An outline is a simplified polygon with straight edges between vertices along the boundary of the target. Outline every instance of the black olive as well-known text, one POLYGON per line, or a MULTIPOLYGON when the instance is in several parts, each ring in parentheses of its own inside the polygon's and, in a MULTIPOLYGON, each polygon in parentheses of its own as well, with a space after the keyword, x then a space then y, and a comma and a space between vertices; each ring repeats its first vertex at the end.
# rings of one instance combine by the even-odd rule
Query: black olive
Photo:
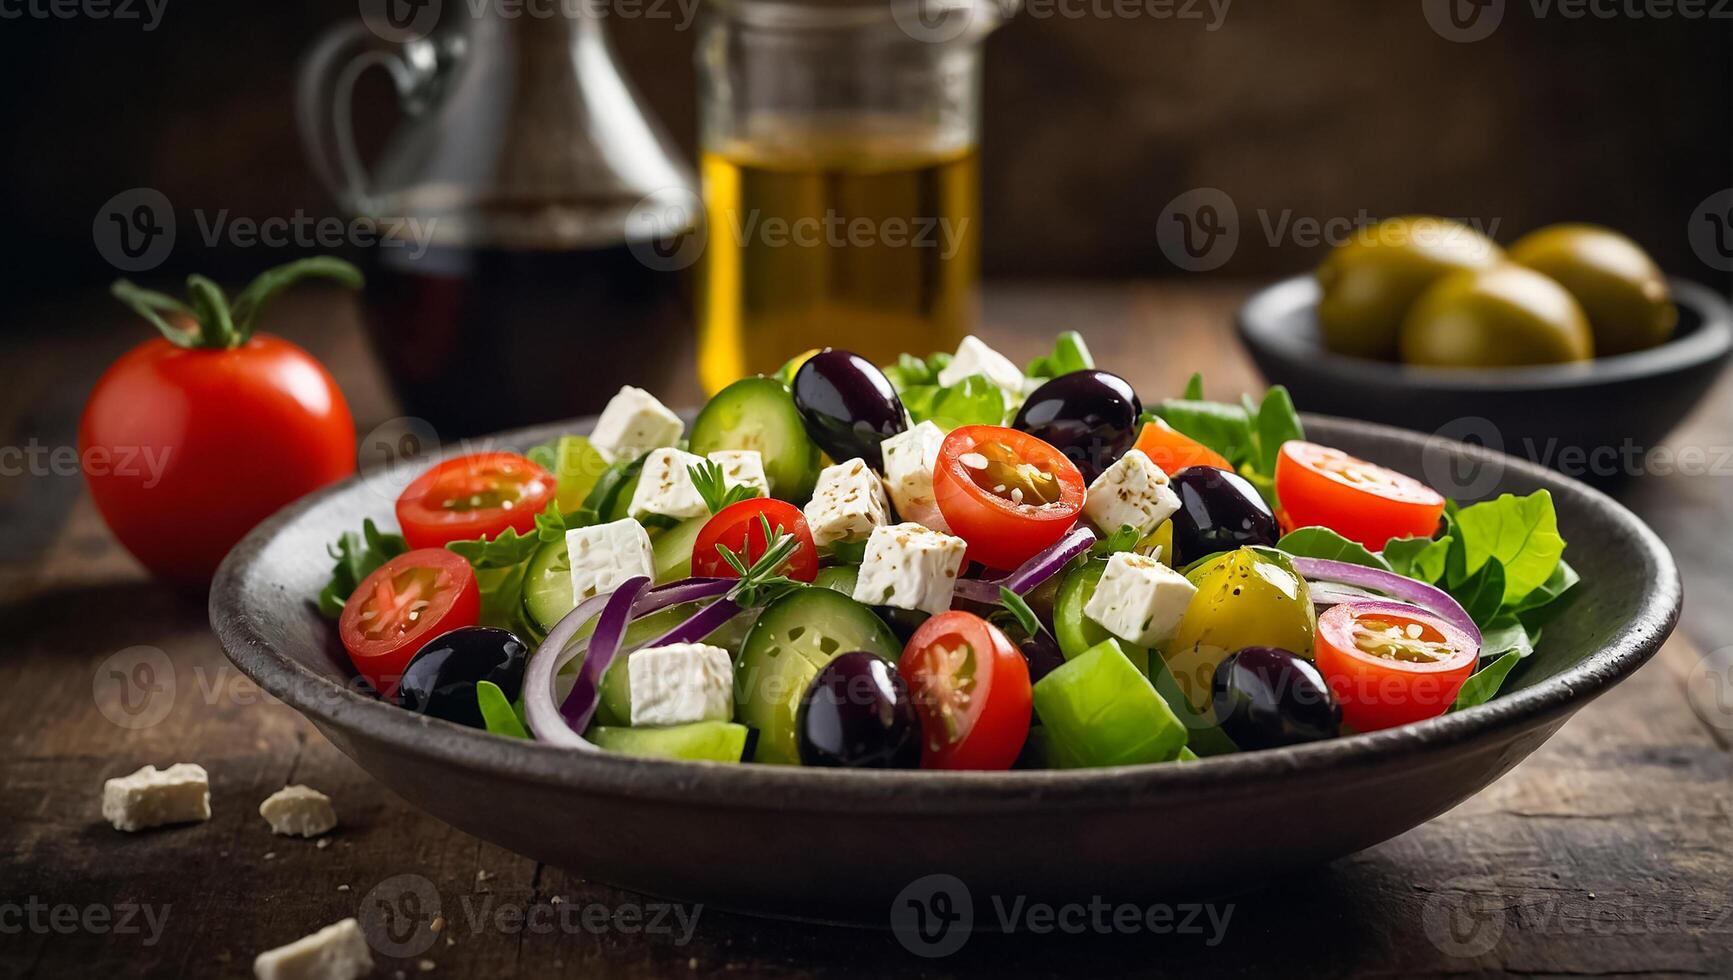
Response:
POLYGON ((866 359, 847 351, 827 349, 810 357, 798 370, 791 385, 795 402, 810 438, 837 463, 860 456, 875 469, 882 470, 881 441, 905 431, 909 420, 894 387, 879 369, 866 359))
POLYGON ((1269 506, 1251 483, 1237 474, 1210 466, 1191 466, 1171 475, 1171 486, 1181 500, 1181 507, 1172 517, 1173 545, 1177 559, 1188 564, 1210 555, 1249 546, 1274 546, 1280 536, 1280 528, 1269 506))
POLYGON ((922 753, 920 719, 906 685, 893 664, 869 652, 859 651, 841 654, 820 670, 802 698, 796 719, 798 754, 803 765, 860 768, 918 768, 922 753))
POLYGON ((514 633, 498 628, 471 626, 444 633, 425 644, 408 663, 395 695, 396 702, 406 709, 477 728, 485 728, 476 697, 476 683, 485 680, 498 685, 508 700, 516 701, 520 694, 529 649, 514 633))
POLYGON ((1077 466, 1086 480, 1091 481, 1134 446, 1143 407, 1133 387, 1121 377, 1101 370, 1076 371, 1047 381, 1027 397, 1012 426, 1037 437, 1060 450, 1077 466))
POLYGON ((1273 647, 1247 647, 1223 659, 1212 676, 1212 696, 1217 719, 1224 733, 1241 748, 1248 750, 1271 748, 1331 738, 1339 735, 1343 711, 1316 666, 1288 651, 1273 647))

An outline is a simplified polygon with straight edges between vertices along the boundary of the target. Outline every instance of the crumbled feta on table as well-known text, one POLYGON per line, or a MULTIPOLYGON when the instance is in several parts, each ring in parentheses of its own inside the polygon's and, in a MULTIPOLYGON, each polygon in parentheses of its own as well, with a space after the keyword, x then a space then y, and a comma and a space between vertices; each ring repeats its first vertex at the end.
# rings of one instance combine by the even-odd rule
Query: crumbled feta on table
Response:
POLYGON ((259 813, 269 824, 273 833, 286 836, 315 837, 330 831, 338 822, 332 802, 328 796, 307 786, 297 784, 279 789, 259 805, 259 813))
POLYGON ((1118 638, 1140 647, 1155 647, 1172 636, 1197 590, 1183 575, 1152 558, 1128 552, 1119 552, 1111 557, 1093 595, 1083 609, 1084 615, 1118 638))
POLYGON ((633 386, 623 386, 608 403, 599 417, 589 440, 608 463, 623 459, 634 459, 653 449, 675 445, 685 429, 681 419, 647 391, 633 386))
POLYGON ((859 539, 870 535, 873 529, 890 523, 890 507, 881 481, 862 459, 857 457, 822 469, 812 497, 803 510, 816 545, 823 546, 839 541, 859 539))
POLYGON ((254 961, 254 970, 257 980, 355 980, 372 972, 374 965, 366 939, 356 918, 347 918, 287 945, 258 954, 254 961))
POLYGON ((632 578, 641 576, 654 578, 654 561, 651 541, 645 528, 638 521, 629 518, 609 523, 567 530, 566 539, 574 603, 612 590, 632 578))
POLYGON ((870 605, 883 605, 938 614, 950 608, 957 580, 965 561, 967 542, 958 537, 936 531, 914 522, 875 528, 869 538, 853 595, 854 600, 870 605))
POLYGON ((206 821, 211 817, 208 774, 204 768, 195 764, 179 763, 162 770, 148 764, 128 776, 112 778, 105 782, 101 810, 102 814, 117 830, 132 832, 163 825, 206 821))

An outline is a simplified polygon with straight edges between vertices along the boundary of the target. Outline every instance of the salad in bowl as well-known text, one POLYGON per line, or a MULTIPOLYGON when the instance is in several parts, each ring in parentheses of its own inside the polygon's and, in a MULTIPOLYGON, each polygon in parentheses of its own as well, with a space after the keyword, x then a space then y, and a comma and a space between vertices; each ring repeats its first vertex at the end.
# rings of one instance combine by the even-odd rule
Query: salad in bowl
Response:
POLYGON ((1145 402, 1126 380, 1096 366, 1081 336, 1066 333, 1047 355, 1022 368, 972 336, 955 351, 878 365, 845 350, 809 351, 772 376, 745 377, 717 393, 688 424, 649 392, 624 386, 587 434, 568 434, 523 452, 482 452, 447 459, 414 478, 395 503, 396 529, 368 523, 332 544, 333 575, 315 600, 337 629, 354 668, 380 699, 460 724, 573 749, 702 761, 860 768, 989 770, 1166 764, 1390 728, 1479 704, 1495 696, 1576 584, 1548 491, 1459 506, 1417 479, 1309 440, 1284 388, 1232 404, 1208 401, 1198 376, 1178 396, 1145 402))

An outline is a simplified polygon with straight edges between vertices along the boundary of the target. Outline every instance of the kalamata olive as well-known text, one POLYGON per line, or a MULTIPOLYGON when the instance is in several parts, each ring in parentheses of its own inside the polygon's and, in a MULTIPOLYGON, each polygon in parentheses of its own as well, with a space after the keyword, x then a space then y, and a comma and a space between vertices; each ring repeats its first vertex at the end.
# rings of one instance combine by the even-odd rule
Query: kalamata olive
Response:
POLYGON ((428 642, 409 662, 396 692, 396 703, 407 709, 473 727, 485 727, 476 698, 476 684, 484 679, 498 685, 508 700, 515 701, 520 695, 528 651, 526 644, 508 630, 473 625, 445 633, 428 642))
POLYGON ((1142 405, 1133 387, 1120 376, 1097 370, 1085 370, 1062 375, 1043 384, 1028 396, 1012 425, 1056 447, 1076 464, 1086 480, 1092 481, 1134 446, 1142 405))
POLYGON ((1248 546, 1274 546, 1280 535, 1279 526, 1269 506, 1250 482, 1237 474, 1210 466, 1191 466, 1171 476, 1171 486, 1181 500, 1181 507, 1172 517, 1173 545, 1177 558, 1183 563, 1190 563, 1209 555, 1248 546))
POLYGON ((886 623, 900 642, 906 645, 914 633, 929 619, 931 614, 920 610, 911 610, 898 607, 881 605, 870 608, 886 623))
POLYGON ((893 386, 880 370, 865 358, 847 351, 827 349, 811 356, 796 372, 792 386, 795 403, 811 440, 838 462, 861 456, 874 469, 882 469, 881 441, 906 430, 908 422, 905 410, 893 386))
POLYGON ((818 672, 801 701, 796 720, 798 753, 802 765, 861 768, 917 768, 921 758, 921 724, 910 693, 894 664, 868 652, 855 651, 834 658, 818 672))
POLYGON ((1216 716, 1224 732, 1242 749, 1250 750, 1276 747, 1336 737, 1340 731, 1342 710, 1317 667, 1291 652, 1275 647, 1245 647, 1222 660, 1213 674, 1212 691, 1216 716))

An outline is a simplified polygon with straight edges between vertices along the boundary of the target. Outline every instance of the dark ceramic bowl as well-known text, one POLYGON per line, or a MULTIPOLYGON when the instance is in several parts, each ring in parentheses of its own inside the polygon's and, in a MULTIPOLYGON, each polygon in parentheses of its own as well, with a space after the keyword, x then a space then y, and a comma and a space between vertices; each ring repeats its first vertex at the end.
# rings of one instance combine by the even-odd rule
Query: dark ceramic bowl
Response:
MULTIPOLYGON (((392 501, 356 479, 296 502, 251 533, 224 562, 210 596, 211 621, 232 662, 269 692, 303 713, 341 750, 400 796, 470 834, 596 880, 668 898, 779 916, 885 925, 895 896, 923 876, 948 873, 964 881, 979 910, 994 896, 1042 901, 1139 900, 1218 894, 1266 877, 1329 861, 1395 836, 1455 806, 1524 759, 1580 708, 1651 658, 1675 626, 1682 592, 1674 562, 1661 541, 1633 515, 1604 495, 1547 470, 1479 449, 1361 423, 1309 416, 1308 430, 1321 441, 1414 474, 1447 463, 1489 474, 1490 490, 1524 493, 1550 487, 1582 586, 1569 609, 1546 629, 1539 651, 1512 676, 1512 689, 1487 705, 1403 728, 1303 746, 1186 763, 1098 770, 983 773, 869 772, 644 760, 511 740, 414 714, 359 694, 333 628, 309 603, 329 573, 326 544, 367 517, 389 520, 392 501)), ((503 437, 507 445, 527 445, 557 431, 553 427, 503 437)))
POLYGON ((1296 403, 1319 412, 1369 420, 1478 443, 1601 483, 1626 474, 1631 453, 1652 449, 1694 408, 1721 372, 1733 350, 1733 311, 1721 296, 1701 285, 1675 279, 1672 285, 1681 320, 1674 340, 1647 351, 1598 359, 1583 364, 1501 369, 1425 369, 1334 354, 1323 349, 1316 317, 1319 289, 1314 276, 1304 275, 1279 282, 1258 293, 1243 306, 1237 318, 1241 340, 1267 381, 1288 387, 1296 403))

